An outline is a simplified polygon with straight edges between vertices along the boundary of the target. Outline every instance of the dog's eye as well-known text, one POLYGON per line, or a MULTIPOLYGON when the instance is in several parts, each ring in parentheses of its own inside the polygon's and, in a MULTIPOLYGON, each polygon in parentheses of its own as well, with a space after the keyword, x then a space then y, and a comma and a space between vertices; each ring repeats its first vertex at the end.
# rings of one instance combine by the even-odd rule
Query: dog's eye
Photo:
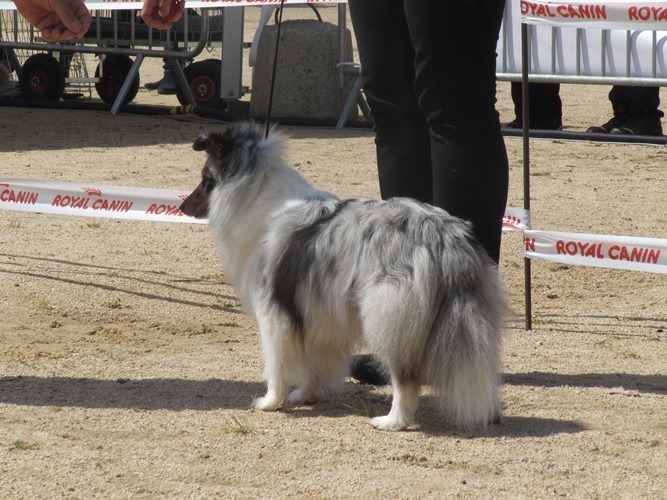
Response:
POLYGON ((202 184, 205 191, 208 192, 212 191, 216 184, 213 178, 204 177, 202 181, 202 184))

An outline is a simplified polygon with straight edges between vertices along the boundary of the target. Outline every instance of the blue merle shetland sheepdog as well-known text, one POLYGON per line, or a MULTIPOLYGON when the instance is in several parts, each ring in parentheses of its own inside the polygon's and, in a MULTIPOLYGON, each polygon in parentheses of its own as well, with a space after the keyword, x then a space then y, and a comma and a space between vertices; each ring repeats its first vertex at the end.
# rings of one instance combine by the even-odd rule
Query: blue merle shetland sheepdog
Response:
POLYGON ((206 133, 194 140, 193 149, 208 153, 200 184, 180 207, 185 214, 200 218, 208 217, 226 277, 234 286, 245 309, 256 318, 260 334, 268 392, 253 402, 255 410, 276 410, 287 405, 315 402, 323 393, 322 389, 347 376, 351 354, 363 349, 373 354, 389 369, 394 397, 388 414, 370 420, 375 429, 402 430, 413 422, 422 385, 430 386, 449 421, 464 430, 474 430, 500 419, 499 378, 502 322, 506 306, 496 267, 473 237, 468 224, 438 208, 402 197, 384 201, 342 200, 309 184, 297 171, 286 165, 283 156, 285 139, 275 131, 266 138, 258 125, 240 122, 221 133, 206 133))

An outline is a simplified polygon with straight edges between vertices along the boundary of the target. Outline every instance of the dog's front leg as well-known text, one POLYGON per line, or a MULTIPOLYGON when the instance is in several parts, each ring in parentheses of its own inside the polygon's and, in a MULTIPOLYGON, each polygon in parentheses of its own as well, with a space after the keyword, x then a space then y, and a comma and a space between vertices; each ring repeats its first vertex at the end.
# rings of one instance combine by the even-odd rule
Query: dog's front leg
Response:
POLYGON ((270 326, 269 321, 262 321, 259 325, 262 342, 262 349, 265 366, 265 375, 267 382, 267 391, 265 396, 255 399, 252 404, 253 409, 265 411, 272 411, 277 410, 282 407, 286 397, 288 388, 285 380, 284 355, 284 334, 281 332, 276 332, 274 327, 270 326))

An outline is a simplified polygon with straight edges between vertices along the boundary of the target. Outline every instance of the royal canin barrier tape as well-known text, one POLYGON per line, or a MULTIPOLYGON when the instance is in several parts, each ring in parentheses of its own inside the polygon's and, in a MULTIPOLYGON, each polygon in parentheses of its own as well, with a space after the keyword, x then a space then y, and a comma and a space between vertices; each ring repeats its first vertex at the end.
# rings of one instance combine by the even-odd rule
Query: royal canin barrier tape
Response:
MULTIPOLYGON (((0 209, 41 213, 95 217, 174 222, 207 223, 207 221, 186 216, 178 208, 190 193, 185 191, 124 187, 94 184, 85 184, 38 180, 6 179, 0 178, 0 209)), ((529 214, 527 210, 508 207, 503 218, 503 231, 524 231, 530 229, 529 214)))
POLYGON ((136 220, 175 222, 206 223, 207 221, 187 216, 178 208, 190 193, 185 191, 144 188, 121 187, 97 184, 84 184, 60 182, 11 179, 0 179, 0 209, 64 215, 69 215, 136 220))
MULTIPOLYGON (((264 6, 280 6, 282 0, 190 0, 185 2, 186 7, 191 8, 212 8, 235 7, 264 6)), ((131 1, 119 0, 87 0, 85 3, 89 10, 141 10, 143 6, 143 1, 129 0, 131 1)), ((285 0, 283 4, 328 4, 347 3, 347 0, 285 0)), ((16 10, 15 5, 10 1, 0 1, 0 10, 16 10)))
MULTIPOLYGON (((187 216, 180 211, 180 205, 190 192, 175 190, 113 186, 90 183, 85 184, 48 181, 9 179, 0 179, 0 209, 51 214, 167 222, 207 223, 207 219, 197 219, 187 216)), ((507 207, 503 220, 503 232, 521 231, 524 236, 524 252, 527 257, 574 265, 581 265, 667 274, 667 240, 663 239, 540 231, 530 229, 530 213, 524 209, 507 207)))
POLYGON ((642 0, 638 1, 614 0, 569 1, 565 0, 521 0, 520 5, 522 22, 529 24, 543 24, 564 27, 633 30, 667 30, 667 2, 663 0, 642 0))
POLYGON ((530 229, 530 215, 528 210, 510 207, 506 207, 505 213, 503 219, 503 232, 522 232, 530 229))
POLYGON ((524 234, 524 251, 526 256, 565 264, 589 266, 667 274, 667 240, 663 239, 605 235, 555 232, 536 230, 526 230, 524 234))
MULTIPOLYGON (((585 28, 652 30, 667 29, 667 0, 643 0, 639 1, 617 0, 591 0, 587 1, 569 0, 521 0, 522 21, 531 24, 544 24, 585 28)), ((263 6, 280 6, 282 0, 187 0, 185 6, 189 8, 209 8, 263 6)), ((129 0, 89 0, 85 2, 89 10, 141 10, 143 1, 129 0)), ((327 4, 346 3, 346 0, 284 0, 284 4, 327 4)), ((12 1, 0 0, 0 10, 14 10, 15 6, 12 1)))

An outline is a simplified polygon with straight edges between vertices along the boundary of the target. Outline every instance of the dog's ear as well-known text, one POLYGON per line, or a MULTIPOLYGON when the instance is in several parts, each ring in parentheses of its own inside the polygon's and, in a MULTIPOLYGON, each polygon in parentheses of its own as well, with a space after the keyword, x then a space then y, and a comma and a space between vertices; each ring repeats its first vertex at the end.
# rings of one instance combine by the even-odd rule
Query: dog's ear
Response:
POLYGON ((229 146, 227 136, 217 133, 212 133, 206 132, 197 137, 193 144, 193 149, 196 151, 206 151, 207 154, 215 158, 222 158, 229 150, 229 146))
POLYGON ((203 133, 194 140, 193 147, 194 151, 203 151, 210 147, 211 141, 209 133, 203 133))

